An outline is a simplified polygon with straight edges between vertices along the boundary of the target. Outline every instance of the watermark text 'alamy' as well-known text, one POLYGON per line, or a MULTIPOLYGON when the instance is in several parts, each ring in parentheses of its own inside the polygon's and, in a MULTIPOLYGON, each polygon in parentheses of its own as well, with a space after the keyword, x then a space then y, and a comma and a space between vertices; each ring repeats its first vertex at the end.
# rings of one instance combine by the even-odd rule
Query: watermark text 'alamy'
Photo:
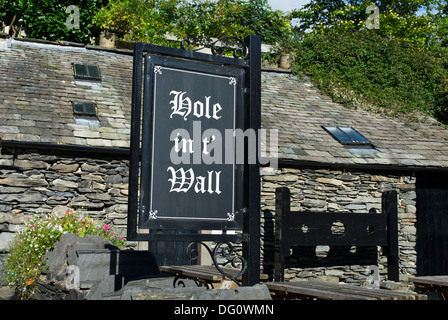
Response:
POLYGON ((193 121, 193 128, 192 137, 187 130, 182 128, 174 129, 170 135, 170 140, 174 142, 173 146, 170 153, 170 159, 173 165, 186 164, 255 164, 258 158, 260 165, 268 165, 274 169, 278 168, 278 129, 260 129, 258 130, 248 129, 244 131, 241 129, 225 129, 223 134, 218 129, 210 128, 202 132, 200 121, 193 121))

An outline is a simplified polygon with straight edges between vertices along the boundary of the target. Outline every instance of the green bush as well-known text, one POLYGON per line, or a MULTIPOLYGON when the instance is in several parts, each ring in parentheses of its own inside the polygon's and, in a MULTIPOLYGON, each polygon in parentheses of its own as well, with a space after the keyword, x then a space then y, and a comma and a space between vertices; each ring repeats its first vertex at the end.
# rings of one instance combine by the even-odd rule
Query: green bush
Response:
POLYGON ((104 0, 5 0, 0 2, 0 23, 3 22, 8 25, 14 20, 14 25, 21 25, 26 31, 27 37, 31 38, 51 40, 53 41, 62 40, 86 43, 90 43, 90 37, 97 35, 98 29, 93 23, 93 17, 99 8, 108 2, 104 0), (66 25, 66 21, 70 14, 66 12, 66 8, 71 5, 76 5, 79 10, 79 29, 69 29, 66 25))
POLYGON ((45 253, 54 247, 54 245, 64 233, 72 233, 77 234, 82 237, 86 235, 97 235, 109 240, 116 246, 120 248, 124 247, 124 239, 113 232, 108 224, 102 224, 76 213, 70 209, 61 217, 51 215, 45 218, 40 217, 28 220, 23 229, 15 238, 10 247, 10 250, 3 264, 3 279, 0 279, 5 284, 15 286, 17 295, 21 299, 32 299, 34 294, 36 283, 42 271, 45 267, 45 253))
POLYGON ((448 124, 448 91, 443 91, 445 92, 440 92, 436 97, 436 101, 434 111, 434 115, 436 119, 445 124, 448 124))
POLYGON ((103 30, 117 33, 119 37, 126 41, 131 42, 137 41, 151 43, 161 45, 169 45, 169 41, 166 40, 165 35, 172 32, 174 28, 174 21, 179 0, 152 0, 148 1, 132 0, 111 0, 108 5, 100 9, 95 15, 93 19, 96 26, 103 30))
POLYGON ((267 0, 222 0, 218 1, 206 0, 151 0, 143 2, 138 0, 111 0, 108 5, 99 10, 94 18, 94 22, 99 28, 119 33, 122 38, 127 41, 138 41, 169 46, 173 44, 165 39, 166 34, 174 35, 179 39, 195 39, 199 42, 204 38, 220 38, 228 36, 236 36, 242 38, 250 34, 259 34, 264 43, 274 44, 288 37, 291 33, 290 21, 279 11, 272 10, 268 4, 267 0))
POLYGON ((324 92, 328 93, 336 100, 352 106, 359 106, 392 115, 405 115, 409 118, 420 112, 433 116, 443 122, 442 114, 446 104, 441 105, 445 99, 439 95, 447 90, 448 71, 443 68, 443 60, 433 55, 427 48, 414 45, 405 41, 394 40, 377 34, 370 30, 347 32, 330 30, 326 32, 306 34, 295 48, 294 70, 311 75, 324 92))
POLYGON ((19 25, 26 30, 27 37, 39 39, 73 41, 83 43, 90 43, 90 38, 98 35, 100 30, 109 31, 117 33, 120 39, 131 42, 138 41, 168 46, 179 46, 178 41, 174 44, 166 39, 165 34, 176 35, 179 39, 192 38, 219 38, 227 36, 236 36, 242 38, 250 34, 260 35, 264 43, 273 44, 280 42, 291 35, 291 25, 287 17, 280 11, 272 10, 266 0, 145 0, 0 0, 0 23, 19 25), (66 6, 77 5, 80 15, 80 24, 79 29, 70 29, 65 25, 70 14, 66 12, 66 6))

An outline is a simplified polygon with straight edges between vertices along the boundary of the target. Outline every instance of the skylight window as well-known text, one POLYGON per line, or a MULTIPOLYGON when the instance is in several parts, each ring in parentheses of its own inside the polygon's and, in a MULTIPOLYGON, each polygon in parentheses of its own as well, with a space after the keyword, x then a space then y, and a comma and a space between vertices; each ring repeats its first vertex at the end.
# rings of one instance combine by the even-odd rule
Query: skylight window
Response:
POLYGON ((73 63, 74 76, 77 79, 96 80, 101 81, 101 76, 100 71, 98 66, 94 65, 81 64, 73 63))
POLYGON ((371 142, 361 134, 351 127, 347 126, 323 126, 323 128, 333 136, 337 140, 342 144, 347 145, 356 145, 367 146, 371 145, 371 142))
POLYGON ((73 106, 73 114, 76 116, 84 116, 93 117, 97 116, 96 108, 96 104, 92 102, 72 102, 73 106))

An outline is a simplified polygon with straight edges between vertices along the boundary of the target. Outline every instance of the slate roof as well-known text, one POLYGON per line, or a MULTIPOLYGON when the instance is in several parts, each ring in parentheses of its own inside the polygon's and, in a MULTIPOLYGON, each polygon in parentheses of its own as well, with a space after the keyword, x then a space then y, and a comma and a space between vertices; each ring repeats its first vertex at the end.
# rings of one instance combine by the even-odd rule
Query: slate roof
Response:
MULTIPOLYGON (((43 142, 59 144, 114 147, 123 148, 129 147, 131 93, 132 83, 132 51, 104 50, 97 47, 65 45, 14 40, 8 49, 7 39, 0 39, 0 139, 27 142, 43 142), (75 123, 71 101, 96 101, 100 126, 89 126, 75 123), (99 65, 102 77, 101 85, 81 84, 74 79, 72 66, 74 62, 99 65)), ((280 159, 339 164, 372 164, 379 165, 448 167, 448 129, 431 123, 407 124, 395 119, 373 114, 363 110, 352 110, 334 102, 312 85, 309 79, 300 79, 288 73, 269 72, 263 71, 262 76, 262 127, 266 129, 278 129, 280 159), (351 152, 322 129, 322 125, 345 125, 352 126, 370 140, 378 152, 374 154, 351 152)))
POLYGON ((0 139, 33 142, 115 147, 129 147, 130 113, 132 78, 132 56, 78 47, 17 41, 13 41, 11 49, 0 51, 0 139), (75 123, 71 101, 92 101, 97 103, 97 110, 100 126, 88 126, 75 123), (102 79, 100 86, 90 82, 75 83, 72 63, 78 63, 99 65, 102 79))
POLYGON ((329 163, 390 165, 399 166, 421 166, 448 167, 448 129, 433 123, 406 123, 397 119, 383 116, 359 109, 355 110, 346 108, 340 104, 333 102, 331 98, 325 95, 307 79, 298 79, 292 76, 273 73, 264 73, 262 82, 262 128, 279 128, 279 136, 280 158, 294 160, 313 161, 329 163), (368 154, 353 153, 329 135, 321 126, 345 126, 351 126, 371 141, 378 153, 368 154))

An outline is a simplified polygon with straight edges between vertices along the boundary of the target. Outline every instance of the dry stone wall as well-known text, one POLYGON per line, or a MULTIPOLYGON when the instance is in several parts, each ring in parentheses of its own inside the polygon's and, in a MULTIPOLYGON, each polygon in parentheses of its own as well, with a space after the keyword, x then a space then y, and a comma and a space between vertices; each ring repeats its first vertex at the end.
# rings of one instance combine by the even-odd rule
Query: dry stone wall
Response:
POLYGON ((113 225, 119 235, 126 235, 128 184, 129 167, 127 159, 120 159, 116 156, 94 157, 90 154, 51 152, 46 153, 30 152, 3 152, 0 156, 0 250, 8 249, 8 243, 23 222, 25 217, 48 214, 56 208, 62 210, 70 207, 94 218, 113 225))
MULTIPOLYGON (((97 219, 102 220, 113 225, 120 235, 126 236, 129 167, 127 157, 114 155, 106 156, 65 152, 18 150, 2 150, 0 157, 0 251, 8 249, 8 243, 27 216, 50 214, 55 208, 62 210, 69 206, 97 219)), ((262 211, 262 266, 267 274, 273 264, 274 240, 275 188, 279 186, 290 187, 292 199, 291 203, 293 211, 338 211, 367 212, 374 209, 381 210, 381 201, 382 191, 397 190, 399 195, 399 249, 400 277, 405 281, 407 276, 416 274, 416 252, 415 248, 416 236, 416 205, 415 178, 405 174, 400 174, 322 169, 311 168, 307 169, 283 168, 273 172, 263 172, 262 179, 261 207, 262 211)), ((352 264, 325 265, 327 247, 317 247, 316 255, 322 263, 318 265, 291 268, 287 270, 286 277, 293 279, 312 278, 361 283, 366 280, 368 264, 357 263, 352 264)), ((379 248, 378 253, 374 252, 383 280, 386 274, 386 259, 379 248)))
MULTIPOLYGON (((393 174, 373 172, 360 172, 310 168, 310 169, 283 168, 273 172, 265 171, 262 177, 262 241, 263 245, 262 264, 267 273, 272 269, 274 246, 275 189, 281 185, 291 189, 291 211, 352 212, 368 213, 371 209, 381 213, 382 193, 391 190, 397 190, 399 197, 398 219, 399 223, 399 251, 400 279, 405 281, 408 275, 414 275, 416 271, 416 231, 415 227, 416 217, 416 205, 415 178, 405 174, 393 174)), ((319 262, 311 267, 309 263, 302 262, 307 267, 291 268, 286 270, 285 277, 291 279, 315 278, 323 280, 364 283, 367 277, 369 264, 364 265, 359 262, 348 265, 343 264, 344 259, 349 260, 351 254, 346 251, 347 256, 335 255, 341 264, 335 265, 326 262, 325 258, 333 249, 323 244, 317 247, 315 253, 319 262)), ((386 258, 381 255, 381 248, 373 248, 379 265, 381 280, 385 279, 387 273, 386 258)), ((359 253, 361 248, 350 248, 359 253)), ((367 247, 365 254, 369 255, 367 247)))

